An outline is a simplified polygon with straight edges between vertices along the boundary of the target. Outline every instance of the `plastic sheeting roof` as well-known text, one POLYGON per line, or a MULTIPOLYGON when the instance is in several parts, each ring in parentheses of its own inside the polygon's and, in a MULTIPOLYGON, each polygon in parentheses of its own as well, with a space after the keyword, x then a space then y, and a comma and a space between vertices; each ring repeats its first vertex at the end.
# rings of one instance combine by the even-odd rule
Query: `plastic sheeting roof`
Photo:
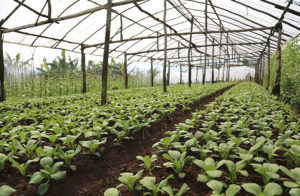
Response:
MULTIPOLYGON (((74 18, 52 23, 48 21, 48 9, 47 0, 0 0, 0 21, 7 19, 0 29, 4 32, 4 42, 36 47, 57 48, 80 53, 81 44, 90 45, 104 42, 106 21, 106 8, 92 13, 88 13, 74 18), (43 25, 27 28, 18 28, 26 25, 39 23, 45 21, 43 25), (8 17, 18 5, 19 7, 12 15, 8 17)), ((214 8, 208 2, 208 31, 220 31, 220 19, 224 30, 236 30, 258 28, 267 28, 262 30, 229 33, 229 43, 238 44, 233 46, 233 50, 243 58, 258 58, 265 47, 267 39, 271 31, 268 27, 274 27, 277 23, 288 3, 286 0, 277 0, 273 1, 261 0, 210 0, 214 8)), ((121 40, 121 20, 123 39, 146 37, 152 38, 130 41, 119 42, 110 44, 110 57, 122 58, 124 53, 146 52, 129 56, 129 61, 149 61, 150 57, 161 62, 163 58, 163 51, 164 37, 163 24, 152 18, 137 8, 134 3, 124 4, 133 0, 113 0, 114 5, 123 4, 119 6, 113 6, 111 30, 111 41, 117 41, 121 40), (153 37, 161 35, 158 39, 153 37)), ((184 39, 178 36, 168 36, 168 48, 175 48, 168 51, 168 58, 173 62, 186 59, 188 55, 188 42, 191 25, 190 20, 194 17, 193 32, 203 32, 198 34, 193 34, 192 42, 198 46, 198 51, 192 49, 192 61, 199 61, 201 57, 200 51, 204 53, 205 33, 205 0, 167 0, 167 24, 181 34, 184 39), (178 52, 177 47, 182 47, 178 52)), ((106 0, 51 0, 51 18, 64 17, 106 5, 106 0)), ((300 0, 295 0, 291 5, 283 20, 283 30, 282 41, 284 42, 298 35, 300 30, 300 0)), ((138 0, 139 7, 163 21, 163 0, 138 0)), ((226 45, 226 33, 208 33, 208 46, 214 38, 219 45, 222 34, 222 43, 226 45)), ((102 56, 104 45, 84 49, 86 54, 102 56)), ((214 55, 220 54, 220 47, 223 55, 227 51, 232 52, 231 46, 214 47, 214 55)), ((276 49, 276 32, 270 40, 272 52, 276 49)), ((207 50, 208 55, 212 54, 212 45, 207 50)), ((173 34, 174 30, 167 28, 168 33, 173 34)))

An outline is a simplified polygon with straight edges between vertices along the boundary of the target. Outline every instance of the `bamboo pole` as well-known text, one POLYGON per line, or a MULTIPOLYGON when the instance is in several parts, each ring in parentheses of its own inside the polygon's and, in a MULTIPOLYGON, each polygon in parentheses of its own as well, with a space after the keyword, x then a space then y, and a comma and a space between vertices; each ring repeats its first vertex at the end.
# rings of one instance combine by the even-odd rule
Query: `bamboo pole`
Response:
MULTIPOLYGON (((214 83, 214 63, 215 65, 214 60, 214 46, 213 46, 212 53, 212 83, 214 83)), ((213 45, 215 44, 214 43, 215 39, 213 37, 213 45)))
POLYGON ((153 69, 153 58, 151 58, 151 71, 150 69, 151 75, 151 85, 153 88, 154 84, 154 80, 153 69))
POLYGON ((107 102, 107 85, 108 71, 108 67, 109 49, 110 32, 111 24, 111 16, 112 4, 112 0, 107 0, 107 10, 106 23, 105 42, 103 58, 102 71, 102 80, 101 99, 101 105, 105 105, 107 102))
POLYGON ((206 0, 205 3, 205 58, 204 62, 205 61, 203 72, 202 84, 204 85, 205 83, 206 77, 206 73, 207 57, 207 41, 208 37, 207 39, 208 23, 207 25, 208 21, 208 17, 207 10, 208 12, 207 7, 208 7, 207 3, 208 5, 208 0, 206 0))
POLYGON ((3 39, 1 31, 0 32, 0 102, 2 102, 6 100, 5 88, 4 83, 4 75, 5 69, 4 64, 3 47, 3 39))
MULTIPOLYGON (((188 75, 188 79, 189 87, 191 87, 192 81, 192 71, 191 58, 191 54, 192 50, 191 49, 192 45, 191 47, 192 39, 192 34, 190 34, 190 38, 189 40, 190 42, 188 52, 188 62, 189 66, 188 75)), ((191 22, 191 28, 190 32, 193 32, 194 21, 194 17, 192 17, 191 22)))
POLYGON ((167 84, 169 87, 170 83, 170 64, 171 64, 169 60, 168 63, 168 67, 167 80, 167 84))
POLYGON ((180 63, 180 84, 182 84, 182 65, 180 63))
POLYGON ((269 90, 270 78, 270 41, 267 46, 268 48, 267 57, 267 61, 268 75, 267 81, 266 90, 269 90))
POLYGON ((81 62, 82 74, 83 78, 82 83, 82 93, 86 93, 86 59, 85 61, 86 57, 85 59, 84 47, 82 45, 81 50, 81 62))
POLYGON ((281 44, 282 28, 282 23, 279 23, 277 27, 278 27, 278 34, 277 51, 277 57, 276 62, 277 60, 277 66, 276 75, 275 84, 272 90, 272 94, 276 95, 280 95, 280 89, 281 73, 281 44))
POLYGON ((128 67, 127 58, 127 54, 125 51, 124 56, 124 71, 123 69, 124 73, 124 88, 127 89, 128 89, 128 78, 127 65, 128 67))
POLYGON ((167 8, 167 0, 164 0, 164 12, 163 17, 164 25, 163 23, 164 31, 164 57, 163 74, 163 92, 167 92, 167 86, 166 75, 167 59, 167 29, 166 24, 167 8))

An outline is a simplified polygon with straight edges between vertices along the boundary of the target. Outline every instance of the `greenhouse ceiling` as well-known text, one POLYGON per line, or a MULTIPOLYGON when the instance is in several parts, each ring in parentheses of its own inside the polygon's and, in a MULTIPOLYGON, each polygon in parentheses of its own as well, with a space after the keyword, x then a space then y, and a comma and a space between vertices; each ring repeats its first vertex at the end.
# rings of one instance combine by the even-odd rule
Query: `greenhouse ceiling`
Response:
MULTIPOLYGON (((112 0, 112 7, 110 41, 109 52, 111 57, 120 58, 126 53, 129 61, 148 61, 152 60, 161 63, 164 59, 164 23, 167 29, 167 59, 175 63, 182 63, 187 62, 190 50, 191 61, 198 61, 206 55, 208 57, 213 56, 220 61, 230 57, 229 53, 234 54, 239 58, 258 59, 270 44, 271 53, 276 50, 277 40, 277 29, 279 22, 282 22, 283 29, 282 38, 282 44, 298 35, 300 30, 300 0, 291 1, 281 0, 272 1, 259 0, 167 0, 166 17, 164 22, 164 1, 158 0, 112 0)), ((5 0, 0 0, 0 25, 5 43, 12 43, 26 46, 62 49, 80 53, 82 48, 86 54, 102 56, 104 51, 107 1, 103 0, 5 0)))

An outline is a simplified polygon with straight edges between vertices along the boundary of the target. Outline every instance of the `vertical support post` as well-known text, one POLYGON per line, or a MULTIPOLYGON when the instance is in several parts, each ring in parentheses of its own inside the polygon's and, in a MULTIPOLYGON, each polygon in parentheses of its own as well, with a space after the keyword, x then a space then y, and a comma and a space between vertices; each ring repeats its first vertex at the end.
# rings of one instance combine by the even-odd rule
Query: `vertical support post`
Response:
POLYGON ((180 84, 182 84, 182 65, 180 63, 180 84))
POLYGON ((269 44, 267 46, 268 48, 267 57, 268 75, 266 89, 267 91, 269 89, 270 79, 270 42, 266 43, 269 44))
POLYGON ((192 81, 192 68, 191 61, 192 43, 191 45, 192 39, 193 25, 194 21, 194 17, 192 17, 191 22, 190 39, 188 54, 188 65, 189 63, 188 67, 189 65, 188 69, 189 67, 188 74, 188 79, 189 87, 191 87, 192 81))
MULTIPOLYGON (((180 59, 180 49, 178 49, 178 59, 180 59)), ((180 43, 178 41, 178 48, 180 48, 180 43)))
POLYGON ((263 60, 262 65, 262 79, 261 83, 263 86, 264 81, 265 69, 265 55, 263 55, 263 59, 262 62, 263 60))
POLYGON ((163 92, 167 92, 167 86, 166 75, 167 59, 167 30, 166 26, 165 22, 166 23, 167 7, 167 0, 164 0, 164 14, 163 18, 164 22, 164 57, 163 74, 163 92))
POLYGON ((120 40, 123 40, 123 17, 124 16, 120 15, 120 40))
POLYGON ((168 68, 167 81, 167 85, 170 85, 170 64, 171 64, 169 60, 168 64, 168 68))
POLYGON ((48 8, 48 20, 51 20, 52 14, 51 15, 52 10, 51 6, 52 8, 51 4, 51 0, 47 0, 48 8))
POLYGON ((123 68, 124 74, 124 88, 127 89, 128 89, 128 79, 127 64, 128 66, 127 59, 127 54, 125 51, 124 56, 124 70, 123 68))
POLYGON ((154 80, 153 69, 153 58, 151 58, 151 71, 150 69, 151 73, 151 85, 153 88, 154 84, 154 80))
POLYGON ((4 55, 3 48, 3 39, 2 34, 0 29, 0 102, 2 102, 6 100, 5 88, 4 83, 4 74, 5 70, 4 63, 4 57, 3 53, 4 55))
POLYGON ((256 62, 255 71, 255 81, 258 85, 259 81, 259 59, 257 63, 256 62))
POLYGON ((107 87, 108 71, 108 67, 109 49, 110 36, 111 22, 111 16, 112 4, 112 0, 107 0, 107 9, 106 24, 105 41, 103 58, 102 71, 102 80, 101 99, 101 105, 105 105, 107 102, 107 87))
MULTIPOLYGON (((221 49, 222 45, 221 46, 222 42, 222 35, 224 34, 220 33, 220 40, 219 44, 220 42, 219 49, 219 60, 218 75, 218 83, 220 80, 220 73, 221 65, 221 61, 222 47, 221 49)), ((222 28, 219 29, 222 30, 222 28)), ((221 28, 221 25, 220 26, 221 28)))
POLYGON ((259 84, 261 84, 262 76, 262 53, 259 60, 259 84))
POLYGON ((196 70, 196 83, 198 83, 198 69, 199 67, 197 65, 196 70))
POLYGON ((280 89, 281 73, 281 44, 282 28, 282 23, 279 23, 277 29, 278 27, 278 32, 277 49, 277 60, 276 58, 277 63, 276 74, 275 84, 272 90, 272 94, 276 95, 280 95, 280 89))
POLYGON ((82 83, 83 81, 82 86, 82 93, 86 93, 86 60, 84 51, 84 47, 82 44, 81 49, 81 62, 82 76, 83 78, 82 83))
POLYGON ((229 81, 229 71, 230 61, 229 48, 229 44, 228 46, 229 42, 228 33, 227 34, 226 40, 227 48, 227 52, 226 50, 227 54, 227 66, 226 77, 226 81, 229 81))
POLYGON ((207 39, 208 23, 208 16, 207 11, 208 13, 207 9, 208 9, 207 3, 208 5, 208 0, 206 0, 205 3, 205 56, 203 72, 202 84, 204 85, 205 84, 206 76, 206 72, 207 56, 207 41, 208 37, 207 39))
POLYGON ((213 37, 213 42, 212 55, 212 83, 214 83, 214 44, 215 40, 213 37))

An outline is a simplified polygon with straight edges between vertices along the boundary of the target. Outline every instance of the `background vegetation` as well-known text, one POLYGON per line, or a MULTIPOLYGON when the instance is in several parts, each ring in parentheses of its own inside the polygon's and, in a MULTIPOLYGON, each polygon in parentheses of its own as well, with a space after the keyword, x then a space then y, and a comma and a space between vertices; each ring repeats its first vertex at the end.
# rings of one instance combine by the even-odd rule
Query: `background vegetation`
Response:
MULTIPOLYGON (((285 101, 289 103, 298 109, 300 109, 300 36, 299 36, 286 43, 282 50, 282 66, 281 89, 281 98, 285 101)), ((271 91, 274 85, 276 73, 276 52, 271 57, 271 67, 270 86, 269 91, 271 91)), ((264 83, 264 87, 267 83, 267 78, 268 74, 265 71, 264 83)))
MULTIPOLYGON (((33 66, 33 58, 23 60, 20 54, 16 55, 16 57, 12 57, 7 53, 5 57, 5 81, 6 91, 8 99, 13 99, 37 97, 59 96, 73 94, 81 93, 82 85, 82 74, 79 59, 73 59, 69 56, 67 59, 66 52, 62 49, 61 56, 56 57, 51 63, 45 58, 38 68, 33 66)), ((87 92, 99 92, 101 89, 102 62, 87 61, 87 92)), ((108 88, 112 90, 122 89, 124 85, 123 76, 123 63, 117 63, 113 58, 109 66, 109 71, 108 88)), ((151 85, 150 74, 150 70, 146 73, 139 70, 139 69, 135 67, 128 70, 128 84, 130 88, 141 87, 146 87, 151 85)), ((162 82, 155 78, 159 73, 155 68, 154 71, 154 81, 156 81, 154 85, 158 85, 162 82)))

